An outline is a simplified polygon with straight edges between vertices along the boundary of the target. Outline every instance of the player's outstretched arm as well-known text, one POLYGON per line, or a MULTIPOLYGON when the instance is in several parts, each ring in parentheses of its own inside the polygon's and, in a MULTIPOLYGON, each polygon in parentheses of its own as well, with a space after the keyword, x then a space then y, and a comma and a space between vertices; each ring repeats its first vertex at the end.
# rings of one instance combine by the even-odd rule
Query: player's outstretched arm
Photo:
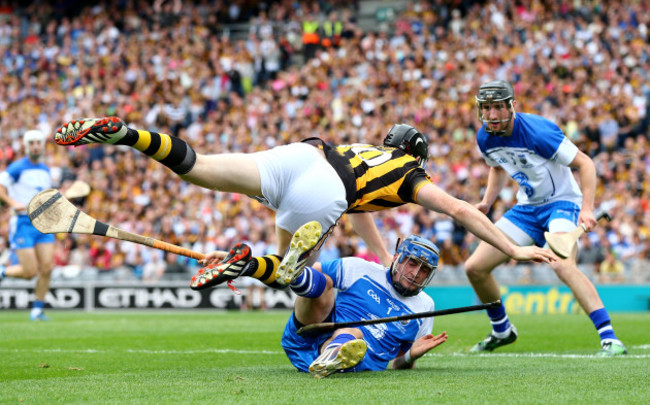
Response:
POLYGON ((372 251, 377 255, 384 266, 390 266, 393 258, 387 250, 384 244, 380 234, 376 226, 371 213, 355 213, 353 214, 349 214, 348 217, 354 230, 364 241, 370 249, 372 251))
POLYGON ((418 193, 417 198, 418 204, 426 208, 449 215, 468 230, 482 240, 492 245, 507 255, 519 261, 535 261, 548 263, 559 259, 552 251, 534 246, 521 247, 514 244, 480 211, 467 202, 454 198, 436 186, 430 183, 422 187, 418 193))
POLYGON ((392 368, 395 369, 406 369, 413 368, 417 359, 421 357, 429 351, 445 342, 448 336, 445 330, 441 334, 437 335, 428 334, 416 340, 413 344, 409 351, 410 361, 407 361, 406 356, 399 356, 393 361, 392 368))

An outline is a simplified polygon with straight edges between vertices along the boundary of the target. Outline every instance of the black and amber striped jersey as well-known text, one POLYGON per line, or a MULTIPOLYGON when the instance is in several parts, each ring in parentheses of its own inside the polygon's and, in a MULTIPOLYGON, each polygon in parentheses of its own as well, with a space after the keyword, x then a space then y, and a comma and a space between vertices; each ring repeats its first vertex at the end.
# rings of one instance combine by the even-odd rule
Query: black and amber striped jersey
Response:
POLYGON ((418 192, 422 186, 432 181, 414 157, 397 148, 364 144, 355 144, 330 147, 321 142, 315 142, 313 138, 306 141, 324 150, 327 159, 334 168, 345 185, 348 204, 347 212, 352 213, 378 211, 392 208, 408 203, 414 203, 418 192))

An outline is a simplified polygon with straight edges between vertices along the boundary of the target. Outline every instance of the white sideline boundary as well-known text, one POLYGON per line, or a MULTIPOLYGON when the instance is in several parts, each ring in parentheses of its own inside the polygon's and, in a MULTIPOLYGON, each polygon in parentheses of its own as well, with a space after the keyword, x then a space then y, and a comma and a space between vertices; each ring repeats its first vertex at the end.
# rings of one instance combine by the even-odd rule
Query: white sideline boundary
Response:
MULTIPOLYGON (((480 358, 495 357, 518 358, 554 358, 567 359, 592 358, 597 359, 596 355, 584 354, 567 354, 545 353, 485 353, 481 354, 461 352, 455 353, 428 353, 424 357, 435 357, 439 358, 451 356, 456 357, 473 357, 480 358)), ((217 354, 263 355, 285 355, 284 351, 254 350, 216 349, 186 350, 159 350, 137 349, 126 349, 123 353, 162 355, 184 355, 212 353, 217 354)), ((116 353, 112 350, 84 349, 80 350, 76 349, 14 349, 0 348, 0 352, 5 352, 18 353, 22 352, 39 353, 85 353, 89 354, 100 353, 116 353)), ((633 353, 619 358, 646 359, 650 359, 650 354, 635 354, 633 353)), ((631 346, 630 350, 650 350, 650 344, 631 346)))
MULTIPOLYGON (((221 349, 182 350, 158 350, 136 349, 129 349, 122 351, 125 353, 144 354, 167 355, 180 355, 208 353, 223 354, 263 355, 284 355, 284 351, 271 351, 261 350, 257 351, 249 350, 221 349)), ((0 348, 0 352, 25 353, 25 352, 34 353, 85 353, 89 354, 102 353, 117 353, 116 351, 110 350, 86 349, 79 350, 75 349, 12 349, 0 348)))
MULTIPOLYGON (((440 358, 449 356, 462 357, 467 357, 488 358, 492 357, 515 358, 541 358, 564 359, 603 359, 593 354, 567 354, 545 353, 453 353, 447 354, 429 353, 424 356, 427 357, 438 357, 440 358)), ((615 358, 626 359, 650 359, 650 354, 629 354, 622 356, 618 356, 615 358)))

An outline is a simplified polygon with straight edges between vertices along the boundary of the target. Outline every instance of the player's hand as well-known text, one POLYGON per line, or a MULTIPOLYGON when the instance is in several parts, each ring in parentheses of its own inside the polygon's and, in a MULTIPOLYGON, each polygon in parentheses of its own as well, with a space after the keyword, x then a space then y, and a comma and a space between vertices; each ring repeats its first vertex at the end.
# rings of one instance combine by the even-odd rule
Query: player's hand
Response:
POLYGON ((484 214, 485 214, 486 216, 490 209, 490 205, 482 201, 474 206, 476 208, 484 214))
POLYGON ((412 359, 418 359, 432 349, 438 346, 446 341, 448 336, 445 330, 440 334, 435 336, 431 334, 426 335, 416 340, 413 344, 410 350, 412 359))
POLYGON ((579 221, 579 224, 584 224, 585 228, 586 228, 586 232, 589 232, 594 229, 597 225, 597 221, 594 214, 592 210, 588 210, 582 209, 580 213, 578 221, 579 221))
POLYGON ((204 259, 198 261, 199 265, 205 266, 209 265, 216 264, 222 261, 223 259, 227 254, 227 252, 223 251, 214 251, 206 254, 204 259))
POLYGON ((12 200, 11 203, 11 207, 14 211, 19 212, 26 211, 28 206, 23 203, 15 200, 12 200))
POLYGON ((512 256, 512 258, 518 261, 529 261, 549 263, 556 261, 560 259, 555 253, 548 249, 541 248, 536 246, 526 246, 524 247, 518 246, 512 256))

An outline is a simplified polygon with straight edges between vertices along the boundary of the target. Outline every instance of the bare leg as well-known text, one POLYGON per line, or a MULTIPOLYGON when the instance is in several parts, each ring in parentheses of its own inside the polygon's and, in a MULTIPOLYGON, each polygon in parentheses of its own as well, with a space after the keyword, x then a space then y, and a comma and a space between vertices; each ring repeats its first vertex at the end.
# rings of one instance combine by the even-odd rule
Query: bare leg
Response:
POLYGON ((38 274, 38 261, 35 250, 31 248, 26 249, 20 249, 15 251, 20 264, 16 265, 8 266, 6 270, 5 276, 17 278, 32 279, 38 274))
POLYGON ((588 314, 598 309, 605 308, 594 285, 577 267, 576 261, 577 255, 577 249, 574 249, 570 257, 564 260, 560 260, 551 264, 551 266, 561 280, 570 288, 578 302, 584 311, 588 314))
POLYGON ((38 276, 35 288, 35 296, 37 300, 44 301, 47 293, 48 293, 50 285, 51 274, 53 267, 54 244, 50 243, 45 244, 40 244, 35 246, 36 255, 39 267, 38 276))
POLYGON ((277 252, 279 256, 283 257, 287 251, 290 245, 291 237, 292 239, 293 234, 286 230, 281 228, 276 225, 277 252))
POLYGON ((332 336, 321 345, 321 349, 325 348, 328 345, 338 336, 342 334, 350 334, 354 336, 355 338, 359 339, 363 339, 363 333, 360 329, 356 328, 341 328, 343 329, 338 329, 334 332, 332 336))
MULTIPOLYGON (((284 229, 280 228, 276 224, 276 237, 278 244, 277 250, 277 254, 283 258, 289 248, 290 244, 293 234, 288 231, 284 229)), ((307 266, 311 266, 317 261, 320 251, 314 248, 311 254, 306 263, 307 266)))
POLYGON ((486 242, 481 242, 475 251, 465 263, 466 273, 471 284, 478 297, 483 303, 492 302, 500 299, 501 297, 499 286, 491 272, 499 265, 509 260, 509 257, 502 252, 486 242))
POLYGON ((253 157, 249 154, 223 154, 207 155, 197 154, 196 163, 190 172, 180 177, 184 180, 206 188, 223 192, 233 192, 247 195, 262 196, 260 174, 256 163, 253 157))

